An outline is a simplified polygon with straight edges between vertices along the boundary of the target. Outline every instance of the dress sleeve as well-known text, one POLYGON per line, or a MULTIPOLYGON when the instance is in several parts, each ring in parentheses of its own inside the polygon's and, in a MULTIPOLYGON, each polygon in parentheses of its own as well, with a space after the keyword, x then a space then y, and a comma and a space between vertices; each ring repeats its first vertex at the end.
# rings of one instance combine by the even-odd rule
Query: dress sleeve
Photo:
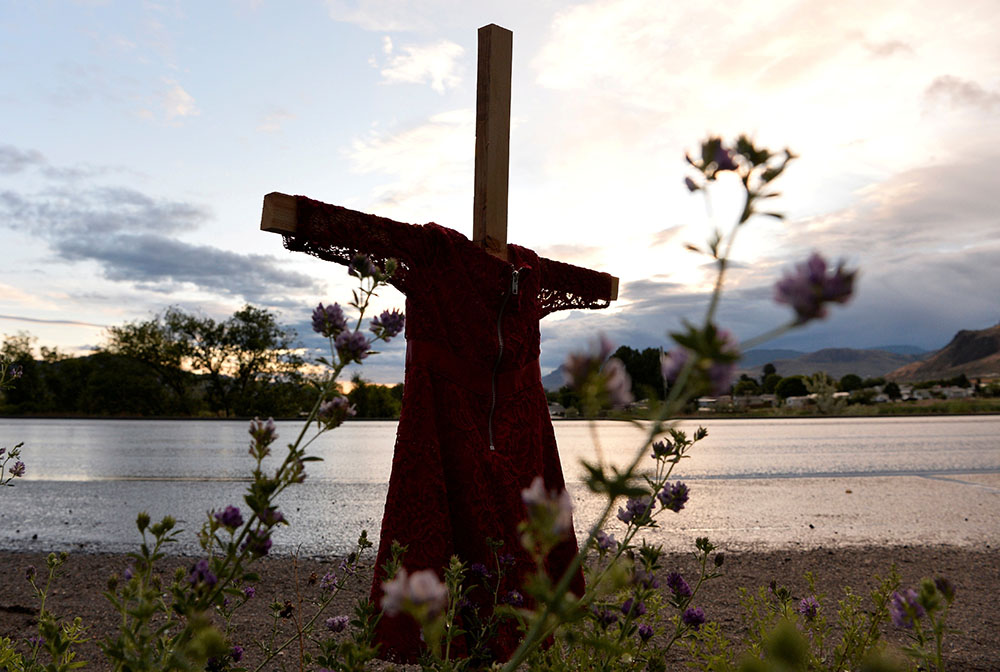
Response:
POLYGON ((539 294, 539 300, 542 317, 558 310, 573 309, 599 309, 609 307, 612 284, 612 276, 606 273, 595 271, 570 264, 540 257, 541 275, 541 288, 539 294))
POLYGON ((405 292, 406 278, 415 261, 422 258, 425 232, 421 225, 408 224, 316 201, 303 196, 296 196, 296 232, 284 236, 284 246, 291 251, 301 251, 328 261, 349 265, 356 255, 364 254, 382 268, 390 257, 398 262, 398 269, 390 281, 393 286, 405 292))

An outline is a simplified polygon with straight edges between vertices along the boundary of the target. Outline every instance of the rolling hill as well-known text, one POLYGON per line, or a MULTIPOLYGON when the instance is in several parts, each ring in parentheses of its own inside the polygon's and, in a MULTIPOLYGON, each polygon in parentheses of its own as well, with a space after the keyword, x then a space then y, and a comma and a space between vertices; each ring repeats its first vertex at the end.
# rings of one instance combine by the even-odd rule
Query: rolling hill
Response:
MULTIPOLYGON (((836 379, 852 373, 864 378, 882 376, 899 368, 916 362, 922 355, 914 354, 905 354, 877 349, 829 348, 789 358, 767 360, 775 366, 777 373, 783 376, 798 375, 809 375, 821 371, 836 379)), ((760 378, 762 366, 748 366, 742 361, 737 373, 745 373, 754 378, 760 378)), ((746 354, 751 355, 755 351, 751 351, 746 354)))
POLYGON ((963 330, 958 332, 947 346, 920 361, 912 362, 888 373, 885 377, 892 380, 917 382, 953 378, 963 374, 971 380, 978 378, 992 378, 1000 376, 1000 323, 992 327, 981 330, 963 330))

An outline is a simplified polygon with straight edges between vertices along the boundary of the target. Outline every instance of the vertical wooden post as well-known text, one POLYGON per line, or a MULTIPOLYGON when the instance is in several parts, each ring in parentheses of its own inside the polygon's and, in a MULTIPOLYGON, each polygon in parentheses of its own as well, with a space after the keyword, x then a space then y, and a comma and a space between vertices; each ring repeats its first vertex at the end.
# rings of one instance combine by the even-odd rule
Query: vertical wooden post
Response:
POLYGON ((478 30, 478 59, 473 239, 492 254, 506 259, 511 88, 512 56, 512 32, 492 23, 478 30))

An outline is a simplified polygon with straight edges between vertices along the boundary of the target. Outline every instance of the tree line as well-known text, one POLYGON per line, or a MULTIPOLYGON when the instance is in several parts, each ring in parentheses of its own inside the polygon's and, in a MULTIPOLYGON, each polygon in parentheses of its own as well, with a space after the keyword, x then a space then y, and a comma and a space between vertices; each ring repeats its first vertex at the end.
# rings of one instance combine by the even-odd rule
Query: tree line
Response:
MULTIPOLYGON (((853 373, 847 374, 837 380, 820 371, 810 376, 798 374, 782 376, 772 362, 762 366, 759 378, 745 373, 733 382, 728 393, 735 397, 747 397, 763 395, 773 395, 783 401, 789 398, 817 394, 822 399, 838 392, 847 392, 849 396, 845 403, 871 404, 878 390, 894 401, 903 397, 899 385, 882 377, 863 378, 853 373)), ((670 386, 664 381, 660 362, 662 353, 659 348, 636 349, 628 346, 621 346, 611 355, 621 360, 632 381, 632 394, 635 399, 655 401, 665 399, 670 386)), ((550 403, 558 403, 573 414, 580 411, 580 397, 570 386, 563 386, 559 390, 546 393, 550 403)), ((963 374, 954 378, 913 384, 915 388, 928 388, 934 385, 972 387, 973 383, 963 374)), ((997 396, 1000 392, 997 386, 977 386, 977 392, 985 396, 997 396)), ((693 400, 691 411, 698 405, 693 400)))
MULTIPOLYGON (((273 312, 248 304, 221 321, 171 307, 147 320, 130 322, 109 328, 104 343, 91 354, 75 358, 43 345, 36 359, 33 336, 24 332, 4 338, 0 358, 20 366, 21 377, 0 399, 0 413, 8 415, 62 415, 148 417, 242 417, 263 416, 292 417, 309 412, 318 390, 294 330, 280 324, 273 312)), ((900 398, 900 387, 894 382, 848 374, 835 381, 824 374, 781 376, 772 364, 765 364, 758 378, 743 373, 730 389, 734 397, 773 394, 782 399, 814 393, 850 392, 850 403, 870 403, 877 387, 892 400, 900 398)), ((631 379, 634 399, 663 400, 669 390, 662 377, 660 349, 622 346, 612 355, 622 361, 631 379)), ((356 374, 346 395, 356 409, 358 418, 399 418, 403 385, 388 386, 371 384, 356 374)), ((547 394, 549 401, 579 411, 580 399, 574 390, 566 386, 547 394)), ((931 381, 916 386, 925 388, 938 382, 966 387, 973 384, 963 376, 945 381, 931 381)), ((983 389, 987 396, 1000 395, 1000 390, 983 389)))
MULTIPOLYGON (((222 321, 194 314, 173 306, 147 320, 135 321, 108 328, 105 342, 89 355, 73 357, 42 345, 35 357, 34 338, 26 332, 6 336, 0 349, 0 358, 19 367, 20 376, 12 388, 4 391, 0 403, 0 413, 11 415, 56 415, 174 417, 240 417, 263 416, 289 417, 308 413, 319 391, 294 330, 280 324, 274 312, 247 304, 222 321)), ((355 375, 352 388, 346 395, 361 418, 398 418, 402 387, 375 386, 355 375)))

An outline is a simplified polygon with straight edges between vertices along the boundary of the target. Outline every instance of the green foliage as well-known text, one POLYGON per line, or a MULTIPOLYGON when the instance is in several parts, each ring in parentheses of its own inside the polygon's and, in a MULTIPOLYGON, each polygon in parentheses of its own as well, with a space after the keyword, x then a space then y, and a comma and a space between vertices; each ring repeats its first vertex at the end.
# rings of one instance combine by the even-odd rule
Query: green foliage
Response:
POLYGON ((560 388, 556 394, 556 399, 567 411, 567 417, 570 417, 570 409, 575 410, 575 415, 579 415, 579 409, 581 402, 581 398, 578 392, 572 386, 565 385, 560 388))
POLYGON ((861 389, 863 386, 863 382, 860 376, 853 374, 846 374, 840 379, 839 384, 840 391, 851 392, 861 389))
POLYGON ((809 395, 815 395, 815 402, 820 414, 834 414, 843 412, 847 402, 834 396, 837 390, 837 382, 823 372, 818 372, 803 380, 809 395))
POLYGON ((226 416, 258 414, 268 410, 262 403, 261 392, 269 383, 296 378, 303 361, 294 349, 295 333, 278 325, 274 313, 247 304, 225 321, 189 314, 174 306, 150 320, 109 329, 108 351, 131 357, 151 368, 185 405, 190 407, 189 388, 193 383, 192 374, 202 374, 207 380, 206 399, 212 412, 226 416))
MULTIPOLYGON (((684 644, 692 660, 691 667, 709 672, 839 672, 843 670, 859 670, 863 672, 905 672, 915 670, 916 666, 889 650, 882 638, 882 632, 889 623, 891 604, 899 586, 899 577, 894 567, 886 579, 875 578, 878 584, 871 592, 867 603, 847 586, 835 609, 822 595, 817 595, 812 575, 806 575, 810 593, 806 598, 795 598, 789 590, 774 583, 753 592, 742 589, 740 601, 744 608, 742 640, 737 646, 717 628, 705 627, 684 644)), ((923 581, 919 602, 928 615, 939 614, 937 622, 930 616, 924 619, 932 624, 930 630, 920 630, 921 622, 918 618, 913 635, 915 645, 907 650, 912 662, 922 665, 919 669, 943 669, 939 636, 949 631, 944 624, 945 603, 951 604, 933 581, 923 581)), ((936 582, 946 587, 951 585, 940 579, 936 582)))
POLYGON ((742 374, 734 386, 733 391, 733 396, 748 396, 761 394, 762 390, 760 385, 746 374, 742 374))
POLYGON ((915 389, 928 389, 937 386, 947 387, 952 386, 967 388, 972 387, 972 384, 964 373, 960 375, 949 379, 941 379, 924 381, 913 384, 915 389))
POLYGON ((89 639, 80 617, 66 623, 46 609, 46 601, 56 577, 68 557, 66 553, 50 553, 46 560, 47 573, 44 584, 40 586, 36 581, 37 576, 34 567, 29 567, 27 577, 39 601, 38 636, 28 640, 29 650, 25 656, 17 652, 9 639, 0 640, 0 665, 5 665, 4 670, 22 672, 66 672, 83 667, 85 663, 77 660, 75 648, 89 639))
POLYGON ((353 388, 347 395, 348 400, 356 408, 357 418, 372 418, 393 419, 399 417, 401 406, 401 386, 395 386, 373 385, 364 380, 359 373, 352 377, 353 388))
POLYGON ((222 322, 185 313, 172 307, 151 319, 109 328, 106 348, 91 355, 70 358, 54 349, 41 348, 41 360, 33 357, 33 337, 25 333, 6 337, 2 350, 3 357, 21 367, 21 376, 16 388, 4 391, 3 411, 10 413, 53 413, 79 415, 165 416, 174 415, 294 415, 311 407, 316 398, 316 390, 302 385, 302 360, 295 350, 294 332, 278 325, 272 312, 247 305, 222 322))
POLYGON ((848 399, 848 403, 854 405, 854 404, 867 405, 874 403, 874 400, 877 394, 875 390, 870 388, 865 388, 853 391, 848 399))
POLYGON ((664 398, 664 384, 660 362, 661 358, 661 348, 646 348, 641 351, 627 346, 621 346, 611 355, 622 361, 632 381, 632 394, 637 399, 654 399, 659 400, 664 398))
POLYGON ((795 396, 807 396, 808 390, 804 381, 804 377, 800 375, 786 377, 781 379, 775 387, 775 394, 783 400, 795 396))
POLYGON ((771 372, 773 373, 765 374, 761 384, 763 392, 767 394, 774 394, 778 385, 783 378, 779 374, 771 372))

